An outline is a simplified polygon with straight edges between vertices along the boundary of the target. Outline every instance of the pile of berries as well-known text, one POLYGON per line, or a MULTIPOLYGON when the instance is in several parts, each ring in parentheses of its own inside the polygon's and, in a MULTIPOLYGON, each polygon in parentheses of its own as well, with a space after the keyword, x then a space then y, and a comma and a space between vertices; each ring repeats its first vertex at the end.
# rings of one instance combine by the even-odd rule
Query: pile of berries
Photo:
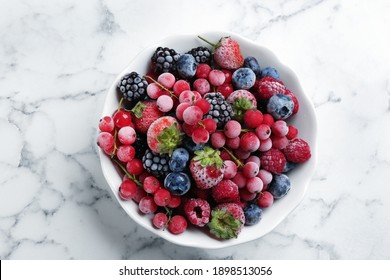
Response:
POLYGON ((276 69, 269 67, 262 69, 254 56, 243 57, 238 42, 229 37, 223 37, 216 45, 199 36, 199 38, 211 45, 211 49, 203 46, 196 47, 181 54, 167 47, 158 47, 151 58, 149 72, 142 75, 134 71, 124 76, 118 84, 118 93, 121 97, 118 109, 110 116, 104 116, 99 123, 98 145, 113 161, 124 176, 118 190, 121 200, 134 200, 142 214, 151 216, 151 223, 158 229, 165 229, 174 234, 180 234, 190 226, 204 229, 217 239, 226 239, 237 237, 244 225, 249 226, 259 223, 265 209, 286 195, 292 187, 288 174, 295 166, 308 160, 311 156, 309 144, 298 137, 298 129, 286 122, 289 117, 298 113, 299 105, 297 98, 282 82, 276 69))

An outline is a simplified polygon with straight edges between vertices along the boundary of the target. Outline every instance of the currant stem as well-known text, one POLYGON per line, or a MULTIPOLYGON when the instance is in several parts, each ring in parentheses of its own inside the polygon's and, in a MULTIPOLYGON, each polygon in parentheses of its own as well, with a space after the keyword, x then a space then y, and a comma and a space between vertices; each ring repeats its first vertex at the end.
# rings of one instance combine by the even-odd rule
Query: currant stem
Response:
POLYGON ((236 157, 234 155, 230 150, 225 147, 221 147, 231 156, 238 166, 238 167, 242 167, 243 165, 243 163, 236 157))
POLYGON ((118 160, 114 159, 113 160, 121 169, 128 177, 131 180, 139 187, 142 187, 143 186, 142 183, 137 180, 134 175, 129 173, 126 169, 118 160))
POLYGON ((118 105, 117 111, 119 111, 123 102, 124 98, 123 100, 123 97, 122 97, 119 102, 118 105))
POLYGON ((165 91, 167 92, 173 97, 177 99, 179 99, 174 93, 174 92, 168 89, 160 83, 154 79, 150 76, 149 75, 145 75, 144 78, 147 78, 151 80, 155 83, 161 88, 165 91))
MULTIPOLYGON (((111 153, 111 158, 112 158, 114 157, 117 150, 118 149, 116 143, 118 131, 118 130, 115 126, 114 139, 114 148, 112 154, 111 153)), ((122 97, 121 102, 123 99, 122 97)))

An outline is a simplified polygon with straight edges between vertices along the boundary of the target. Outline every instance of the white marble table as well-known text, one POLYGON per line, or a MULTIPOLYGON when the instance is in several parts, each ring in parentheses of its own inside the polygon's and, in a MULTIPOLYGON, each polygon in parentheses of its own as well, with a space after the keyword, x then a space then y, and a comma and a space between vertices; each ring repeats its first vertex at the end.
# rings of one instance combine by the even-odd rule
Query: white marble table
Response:
POLYGON ((388 31, 390 24, 390 3, 386 0, 369 1, 325 0, 269 1, 178 1, 118 1, 96 0, 85 1, 1 0, 0 5, 0 252, 0 259, 275 259, 390 259, 390 39, 388 31), (297 73, 316 107, 319 124, 319 164, 304 201, 282 224, 261 239, 241 246, 218 250, 200 250, 181 247, 164 241, 135 224, 112 198, 101 172, 95 145, 96 128, 107 89, 115 77, 136 53, 148 45, 174 33, 196 33, 209 29, 237 32, 270 48, 297 73))

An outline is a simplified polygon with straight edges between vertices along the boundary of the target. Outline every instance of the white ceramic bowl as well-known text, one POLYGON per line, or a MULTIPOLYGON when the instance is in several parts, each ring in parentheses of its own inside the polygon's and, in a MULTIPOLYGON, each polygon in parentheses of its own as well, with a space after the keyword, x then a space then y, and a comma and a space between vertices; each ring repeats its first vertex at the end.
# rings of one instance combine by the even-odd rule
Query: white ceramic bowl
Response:
POLYGON ((271 231, 299 205, 305 194, 316 165, 316 145, 317 125, 314 107, 304 92, 295 73, 286 66, 282 64, 270 50, 236 34, 228 32, 209 32, 201 34, 180 35, 169 37, 141 51, 118 76, 108 91, 103 110, 102 116, 111 115, 117 108, 119 99, 116 86, 121 77, 130 72, 135 71, 141 74, 146 74, 151 56, 158 46, 169 47, 181 53, 201 45, 208 46, 196 36, 200 35, 213 42, 217 42, 223 36, 231 36, 239 42, 244 57, 250 55, 256 57, 262 67, 272 66, 277 69, 284 84, 295 94, 299 101, 300 107, 298 114, 288 119, 288 123, 297 127, 299 131, 299 137, 310 143, 312 156, 309 161, 299 166, 289 174, 292 184, 292 188, 286 196, 276 202, 269 208, 264 210, 263 218, 257 225, 244 227, 237 239, 222 241, 210 237, 207 232, 192 227, 179 235, 174 235, 165 230, 156 230, 151 223, 151 215, 142 215, 138 210, 138 206, 134 201, 122 201, 118 195, 118 188, 122 181, 122 177, 108 156, 99 150, 102 170, 115 198, 127 213, 135 222, 159 236, 173 243, 185 246, 210 249, 222 248, 243 243, 257 239, 271 231))

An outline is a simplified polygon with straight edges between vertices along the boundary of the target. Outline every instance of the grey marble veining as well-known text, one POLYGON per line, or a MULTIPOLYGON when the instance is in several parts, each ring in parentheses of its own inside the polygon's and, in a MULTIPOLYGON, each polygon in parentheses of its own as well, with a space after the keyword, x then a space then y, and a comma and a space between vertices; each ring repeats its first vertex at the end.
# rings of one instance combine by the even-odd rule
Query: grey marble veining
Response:
POLYGON ((287 1, 181 1, 177 0, 159 1, 110 1, 104 0, 74 1, 17 0, 0 1, 0 259, 386 259, 390 259, 390 188, 390 130, 390 41, 387 28, 390 24, 390 5, 388 1, 307 0, 287 1), (97 123, 107 90, 113 80, 134 55, 150 44, 176 33, 197 33, 205 30, 226 30, 239 33, 273 50, 283 62, 296 72, 316 108, 319 124, 319 164, 305 198, 300 206, 272 232, 260 239, 243 245, 219 250, 188 249, 166 242, 135 224, 112 198, 101 172, 95 144, 97 123))

